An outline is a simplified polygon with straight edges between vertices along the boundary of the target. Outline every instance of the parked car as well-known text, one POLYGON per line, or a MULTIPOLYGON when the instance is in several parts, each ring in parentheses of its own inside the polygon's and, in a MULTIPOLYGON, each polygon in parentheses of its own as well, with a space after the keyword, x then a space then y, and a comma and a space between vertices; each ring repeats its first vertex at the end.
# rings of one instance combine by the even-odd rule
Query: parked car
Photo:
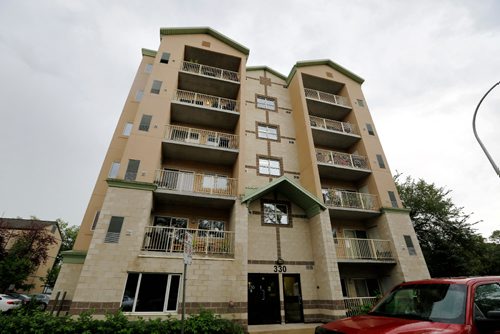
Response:
POLYGON ((6 312, 13 309, 20 307, 22 304, 21 300, 17 299, 6 294, 0 294, 0 311, 2 312, 6 312))
POLYGON ((46 294, 35 294, 31 296, 33 302, 40 305, 40 309, 45 310, 47 307, 49 303, 50 299, 50 295, 46 294))
POLYGON ((316 328, 315 334, 382 334, 386 333, 403 334, 426 334, 430 333, 451 334, 493 334, 500 333, 500 276, 495 277, 455 278, 425 280, 402 283, 394 288, 366 315, 355 316, 331 322, 316 328))
POLYGON ((22 304, 28 304, 31 300, 31 298, 27 295, 14 292, 10 292, 6 294, 14 298, 21 300, 22 304))

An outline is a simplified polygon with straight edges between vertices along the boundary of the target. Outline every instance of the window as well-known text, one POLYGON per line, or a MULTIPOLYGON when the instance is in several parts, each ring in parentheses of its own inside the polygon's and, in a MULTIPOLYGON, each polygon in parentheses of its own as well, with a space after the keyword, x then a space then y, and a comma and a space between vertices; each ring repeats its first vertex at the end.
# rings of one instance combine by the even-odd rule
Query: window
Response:
POLYGON ((262 202, 263 222, 264 224, 277 225, 290 225, 290 214, 289 205, 285 203, 271 202, 262 202))
POLYGON ((128 163, 127 169, 125 175, 125 180, 132 181, 133 181, 136 179, 138 170, 139 168, 140 160, 136 160, 130 159, 128 163))
POLYGON ((91 228, 92 231, 94 231, 96 227, 100 214, 100 211, 96 211, 96 212, 91 228))
POLYGON ((357 99, 357 102, 358 106, 362 107, 366 107, 365 106, 364 100, 360 99, 357 99))
POLYGON ((226 176, 216 175, 205 174, 203 177, 202 183, 202 187, 206 189, 214 189, 223 190, 227 189, 228 184, 228 180, 226 176))
POLYGON ((151 73, 153 68, 153 64, 146 64, 145 69, 145 73, 151 73))
POLYGON ((177 311, 178 297, 180 290, 180 274, 165 274, 129 273, 127 279, 125 290, 123 295, 121 309, 125 312, 162 312, 177 311))
POLYGON ((375 296, 381 292, 379 285, 378 280, 374 279, 353 279, 356 292, 356 297, 371 297, 375 296))
POLYGON ((271 97, 267 97, 258 95, 256 97, 256 104, 257 108, 265 109, 270 110, 276 111, 276 99, 271 97))
POLYGON ((479 317, 484 319, 488 317, 488 311, 496 311, 500 310, 500 285, 497 283, 491 283, 478 286, 475 291, 474 300, 476 306, 475 311, 475 316, 479 317))
MULTIPOLYGON (((201 230, 205 230, 209 231, 208 235, 212 237, 224 238, 225 222, 223 221, 214 220, 200 219, 198 225, 198 229, 201 230)), ((205 231, 199 231, 198 234, 200 236, 205 236, 207 235, 205 231)))
POLYGON ((281 170, 280 161, 271 159, 259 158, 258 161, 258 167, 259 173, 265 175, 280 176, 281 174, 281 170))
POLYGON ((398 208, 398 205, 396 197, 394 192, 392 191, 388 191, 389 198, 391 202, 392 207, 394 208, 398 208))
POLYGON ((141 101, 144 94, 144 91, 142 90, 138 90, 136 93, 135 99, 138 103, 139 102, 141 101))
POLYGON ((384 169, 386 168, 385 165, 384 161, 381 155, 377 154, 377 156, 376 154, 377 160, 379 167, 384 169))
POLYGON ((366 126, 368 133, 368 134, 373 136, 375 135, 374 130, 371 124, 367 123, 366 126))
POLYGON ((164 216, 154 216, 153 226, 169 227, 182 228, 187 228, 188 220, 187 218, 183 218, 164 216))
POLYGON ((141 122, 140 120, 139 130, 144 131, 148 131, 149 129, 152 118, 152 116, 150 115, 142 115, 141 122))
POLYGON ((133 123, 129 122, 127 122, 124 127, 122 135, 126 136, 130 136, 131 131, 133 126, 133 123))
POLYGON ((278 130, 276 126, 258 125, 257 130, 257 134, 259 138, 262 138, 274 140, 278 140, 278 130))
POLYGON ((404 239, 409 253, 409 255, 416 255, 416 251, 412 240, 410 235, 404 235, 404 239))
POLYGON ((124 219, 124 217, 120 217, 112 216, 108 227, 108 230, 105 237, 104 243, 118 243, 124 219))
POLYGON ((108 178, 115 178, 117 177, 120 166, 120 162, 112 162, 112 164, 110 170, 108 174, 108 178))
POLYGON ((162 81, 154 80, 152 85, 151 92, 151 93, 155 94, 159 94, 162 85, 162 81))
POLYGON ((160 63, 168 64, 170 56, 170 53, 164 52, 163 54, 162 52, 161 60, 160 58, 160 63))

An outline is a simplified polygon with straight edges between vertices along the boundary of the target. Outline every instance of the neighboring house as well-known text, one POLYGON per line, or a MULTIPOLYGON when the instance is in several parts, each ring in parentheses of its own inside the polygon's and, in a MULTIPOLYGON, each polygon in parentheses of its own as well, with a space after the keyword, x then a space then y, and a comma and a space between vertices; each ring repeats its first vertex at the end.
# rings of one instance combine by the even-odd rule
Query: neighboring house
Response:
POLYGON ((402 281, 428 278, 429 274, 407 211, 403 208, 361 87, 363 79, 330 60, 298 61, 287 77, 267 67, 246 67, 249 49, 210 28, 161 28, 159 50, 142 49, 142 59, 105 158, 73 249, 64 253, 63 265, 54 292, 66 292, 67 307, 72 315, 91 309, 99 315, 122 308, 128 315, 155 316, 179 315, 183 272, 183 240, 186 233, 193 235, 194 259, 187 272, 186 306, 189 313, 204 308, 245 324, 282 323, 323 321, 344 316, 348 308, 361 304, 402 281))
POLYGON ((42 226, 48 233, 53 235, 56 241, 56 242, 48 248, 48 258, 46 262, 38 266, 25 283, 29 284, 33 284, 33 288, 24 292, 31 293, 42 293, 46 291, 45 286, 41 279, 45 278, 48 270, 49 270, 54 266, 62 241, 61 233, 58 225, 56 221, 48 221, 32 219, 8 218, 0 218, 1 227, 9 230, 7 241, 6 239, 6 250, 10 249, 15 242, 18 236, 27 231, 42 226))

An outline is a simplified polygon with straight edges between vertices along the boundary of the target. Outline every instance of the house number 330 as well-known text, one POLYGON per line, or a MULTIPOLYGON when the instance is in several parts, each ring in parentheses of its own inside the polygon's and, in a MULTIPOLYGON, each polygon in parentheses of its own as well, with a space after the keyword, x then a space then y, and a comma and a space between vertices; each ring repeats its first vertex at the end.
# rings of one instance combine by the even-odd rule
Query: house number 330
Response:
POLYGON ((276 272, 281 273, 281 272, 285 273, 287 270, 286 266, 284 265, 274 265, 274 272, 276 272))

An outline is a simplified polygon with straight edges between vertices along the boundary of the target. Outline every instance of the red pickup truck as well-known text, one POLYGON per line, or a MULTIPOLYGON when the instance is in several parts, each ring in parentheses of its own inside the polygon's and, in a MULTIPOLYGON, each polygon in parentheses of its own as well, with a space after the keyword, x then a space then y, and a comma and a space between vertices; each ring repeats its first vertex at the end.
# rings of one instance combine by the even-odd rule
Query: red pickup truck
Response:
POLYGON ((394 288, 366 315, 356 316, 335 321, 316 327, 315 334, 440 334, 500 334, 500 276, 491 277, 457 278, 440 278, 402 283, 394 288))

